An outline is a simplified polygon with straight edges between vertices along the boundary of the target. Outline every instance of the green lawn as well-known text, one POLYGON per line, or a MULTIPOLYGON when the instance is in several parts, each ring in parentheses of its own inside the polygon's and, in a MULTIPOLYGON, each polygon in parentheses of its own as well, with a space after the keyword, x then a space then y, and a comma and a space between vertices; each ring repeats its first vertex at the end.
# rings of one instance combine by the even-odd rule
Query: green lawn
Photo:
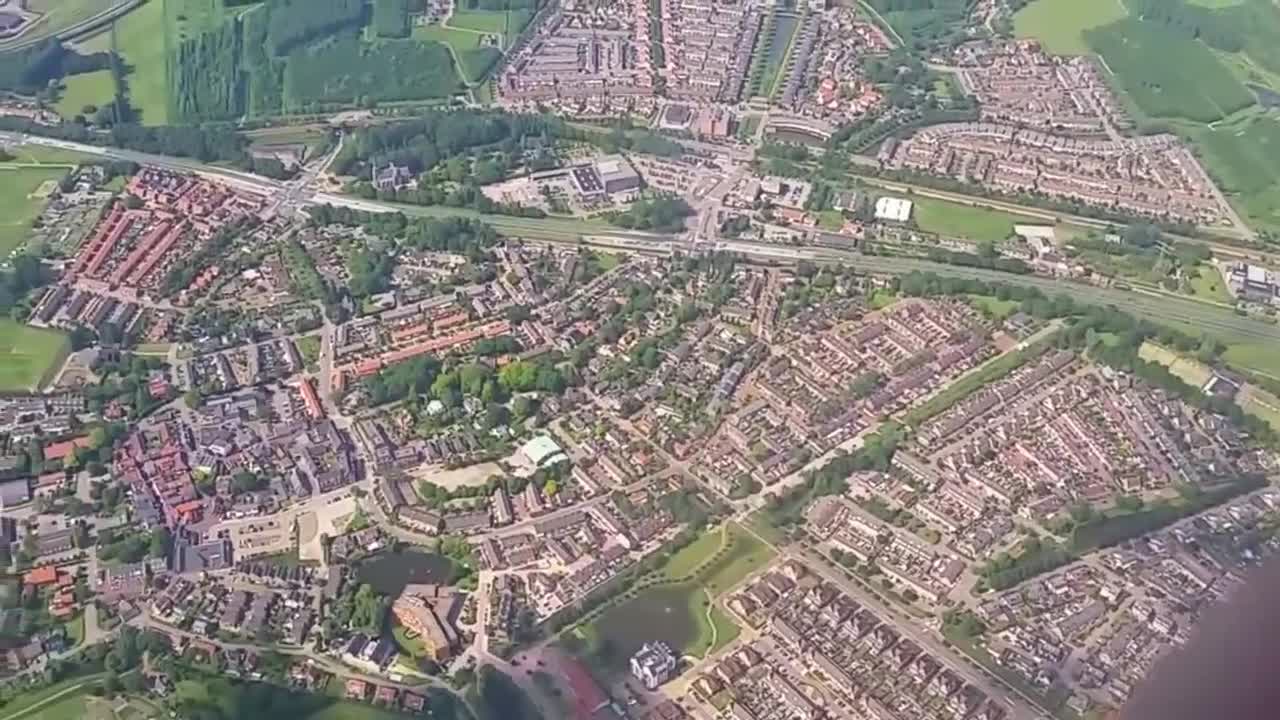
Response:
POLYGON ((1016 312, 1020 306, 1019 301, 1007 300, 1001 300, 993 296, 981 295, 969 295, 971 303, 995 319, 1004 320, 1016 312))
POLYGON ((676 552, 664 565, 661 571, 666 578, 673 580, 681 580, 689 577, 722 547, 724 540, 724 533, 723 528, 716 528, 703 535, 693 542, 676 552))
POLYGON ((0 262, 6 262, 15 250, 25 247, 30 235, 32 224, 38 217, 46 204, 46 200, 32 196, 44 183, 60 181, 68 173, 66 168, 44 168, 0 166, 0 262))
POLYGON ((1233 344, 1228 346, 1222 357, 1230 365, 1246 370, 1254 371, 1276 379, 1280 379, 1280 354, 1275 351, 1274 344, 1247 343, 1245 344, 1233 344))
POLYGON ((448 20, 448 25, 453 28, 475 31, 485 33, 499 34, 503 36, 503 47, 509 46, 511 42, 523 29, 531 19, 531 13, 526 10, 494 11, 473 10, 455 10, 448 20))
POLYGON ((714 631, 714 638, 706 652, 714 654, 730 644, 740 635, 741 629, 726 612, 718 606, 712 606, 710 613, 710 618, 714 631))
POLYGON ((421 637, 416 635, 410 636, 410 631, 397 621, 392 620, 392 631, 394 639, 402 651, 410 657, 415 659, 428 656, 428 649, 425 643, 421 637))
POLYGON ((0 717, 4 720, 33 720, 37 718, 46 718, 50 720, 83 717, 84 699, 88 692, 88 685, 104 677, 104 672, 68 678, 41 689, 20 694, 0 709, 0 717), (79 704, 81 711, 79 715, 66 716, 64 709, 53 715, 54 709, 70 700, 79 704))
POLYGON ((460 66, 458 69, 466 82, 471 83, 479 82, 500 56, 500 51, 492 46, 482 46, 480 42, 483 35, 468 30, 454 29, 435 25, 414 28, 412 37, 420 41, 441 43, 452 49, 460 66))
POLYGON ((699 582, 717 597, 731 588, 749 575, 759 570, 774 558, 775 552, 746 530, 735 523, 730 523, 725 530, 725 536, 729 546, 727 552, 703 567, 699 573, 699 582))
POLYGON ((114 96, 114 82, 110 70, 100 70, 92 72, 69 76, 63 82, 64 87, 55 106, 56 111, 66 119, 81 113, 86 106, 95 106, 100 107, 111 103, 114 96))
POLYGON ((167 51, 171 29, 166 19, 166 4, 171 0, 150 0, 115 23, 118 51, 132 70, 125 79, 131 105, 140 113, 142 122, 148 125, 163 125, 169 121, 169 97, 167 73, 167 51))
POLYGON ((823 229, 834 231, 839 231, 843 226, 845 218, 842 212, 834 210, 825 210, 817 213, 818 221, 818 226, 823 229))
POLYGON ((1196 360, 1184 356, 1163 346, 1147 341, 1139 349, 1139 357, 1144 360, 1162 365, 1168 368, 1170 372, 1192 386, 1203 387, 1213 375, 1212 369, 1196 360))
POLYGON ((70 350, 69 341, 66 335, 56 331, 29 327, 7 318, 0 320, 0 391, 26 391, 40 383, 60 365, 70 350))
POLYGON ((1198 274, 1189 280, 1193 295, 1197 297, 1216 302, 1227 304, 1233 304, 1233 299, 1228 291, 1220 273, 1214 266, 1206 265, 1201 267, 1198 274))
POLYGON ((1015 36, 1038 39, 1047 51, 1054 54, 1077 55, 1089 54, 1091 50, 1083 37, 1084 31, 1123 19, 1128 13, 1121 0, 1035 0, 1017 12, 1014 18, 1015 36))
POLYGON ((899 298, 894 292, 884 289, 877 289, 872 294, 869 300, 869 304, 871 308, 877 310, 885 308, 895 303, 899 298))
POLYGON ((1280 432, 1280 399, 1260 388, 1249 386, 1240 398, 1241 407, 1247 412, 1267 422, 1274 429, 1280 432))
POLYGON ((295 342, 295 346, 305 366, 309 367, 318 363, 321 349, 321 337, 318 335, 309 335, 298 338, 295 342))
POLYGON ((24 144, 11 149, 15 164, 46 164, 63 168, 71 168, 87 162, 96 160, 99 156, 64 149, 32 144, 24 144))
POLYGON ((1012 234, 1014 224, 1043 224, 1045 220, 986 208, 971 206, 939 199, 918 196, 911 198, 914 204, 913 217, 920 230, 945 236, 966 238, 971 240, 996 242, 1006 239, 1012 234))

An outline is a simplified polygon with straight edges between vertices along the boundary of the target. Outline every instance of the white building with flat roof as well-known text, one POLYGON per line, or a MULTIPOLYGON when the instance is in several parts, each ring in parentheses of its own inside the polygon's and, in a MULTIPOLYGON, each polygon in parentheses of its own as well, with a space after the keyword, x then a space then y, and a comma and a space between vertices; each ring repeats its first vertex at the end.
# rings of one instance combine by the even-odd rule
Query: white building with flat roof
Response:
POLYGON ((913 208, 913 203, 908 200, 886 196, 878 198, 875 204, 875 219, 903 223, 909 221, 913 208))

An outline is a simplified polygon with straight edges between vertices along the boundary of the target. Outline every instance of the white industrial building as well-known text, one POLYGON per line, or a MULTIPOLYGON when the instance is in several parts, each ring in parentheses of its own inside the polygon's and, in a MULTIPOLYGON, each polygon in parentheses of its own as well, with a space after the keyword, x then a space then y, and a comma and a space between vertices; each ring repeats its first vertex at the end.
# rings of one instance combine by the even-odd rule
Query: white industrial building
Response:
POLYGON ((913 203, 908 200, 886 196, 878 198, 875 204, 875 219, 903 223, 909 221, 913 208, 913 203))

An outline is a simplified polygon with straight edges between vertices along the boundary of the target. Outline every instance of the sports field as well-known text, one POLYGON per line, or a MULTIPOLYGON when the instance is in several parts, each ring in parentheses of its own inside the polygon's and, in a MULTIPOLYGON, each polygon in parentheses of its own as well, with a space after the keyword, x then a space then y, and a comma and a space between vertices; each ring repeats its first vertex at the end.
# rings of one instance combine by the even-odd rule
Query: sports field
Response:
POLYGON ((1014 27, 1017 38, 1036 38, 1048 52, 1056 54, 1084 55, 1092 52, 1083 35, 1084 31, 1123 19, 1129 14, 1120 0, 1035 0, 1017 12, 1014 18, 1014 27))
POLYGON ((0 319, 0 392, 14 392, 30 390, 56 370, 70 351, 69 341, 66 335, 56 331, 29 327, 7 318, 0 319))
POLYGON ((1006 239, 1012 234, 1014 225, 1019 223, 1044 224, 1045 220, 990 209, 925 197, 913 197, 913 216, 918 227, 922 230, 946 236, 967 238, 972 240, 997 242, 1006 239))
POLYGON ((32 195, 46 183, 60 181, 67 172, 66 168, 17 167, 0 165, 0 263, 5 263, 16 249, 24 247, 29 237, 32 223, 40 214, 47 200, 32 195))
POLYGON ((63 86, 59 99, 55 106, 56 111, 65 118, 70 118, 83 112, 84 107, 90 105, 100 107, 111 103, 114 95, 114 82, 110 70, 99 70, 93 72, 69 76, 64 79, 63 86))

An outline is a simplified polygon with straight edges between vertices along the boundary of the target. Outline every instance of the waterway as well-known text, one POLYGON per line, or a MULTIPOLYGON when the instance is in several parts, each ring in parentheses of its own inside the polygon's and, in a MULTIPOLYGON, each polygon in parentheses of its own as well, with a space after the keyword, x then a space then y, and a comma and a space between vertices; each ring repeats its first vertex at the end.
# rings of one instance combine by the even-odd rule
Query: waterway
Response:
POLYGON ((379 593, 396 597, 410 584, 445 584, 450 582, 454 574, 454 564, 450 559, 442 555, 414 550, 406 550, 398 553, 388 551, 373 556, 360 564, 357 575, 359 582, 369 584, 379 593))

